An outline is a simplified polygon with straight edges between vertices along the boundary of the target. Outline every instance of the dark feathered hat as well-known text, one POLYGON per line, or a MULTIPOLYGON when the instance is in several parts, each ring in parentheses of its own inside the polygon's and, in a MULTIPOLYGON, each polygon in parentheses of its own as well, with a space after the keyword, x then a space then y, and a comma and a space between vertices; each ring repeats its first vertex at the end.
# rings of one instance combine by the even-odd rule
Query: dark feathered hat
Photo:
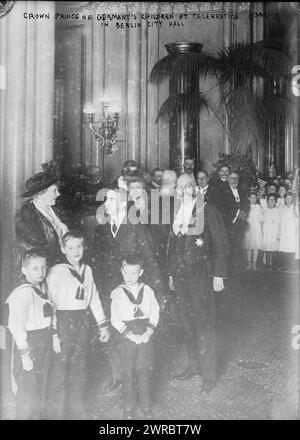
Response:
POLYGON ((45 163, 41 165, 43 170, 43 171, 38 173, 34 175, 26 181, 25 186, 24 193, 23 191, 22 197, 30 197, 46 189, 52 185, 58 182, 60 178, 60 173, 58 169, 58 164, 52 160, 52 161, 45 163))

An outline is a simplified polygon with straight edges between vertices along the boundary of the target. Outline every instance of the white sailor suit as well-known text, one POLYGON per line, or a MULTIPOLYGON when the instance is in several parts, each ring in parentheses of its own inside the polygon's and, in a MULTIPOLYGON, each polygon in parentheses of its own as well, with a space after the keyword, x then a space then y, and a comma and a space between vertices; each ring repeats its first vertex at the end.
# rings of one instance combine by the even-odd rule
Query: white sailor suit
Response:
POLYGON ((147 343, 136 344, 127 338, 131 333, 141 335, 149 328, 155 330, 159 320, 159 305, 157 301, 153 290, 147 284, 141 283, 130 287, 124 284, 119 285, 111 294, 111 324, 119 332, 119 345, 121 360, 121 370, 123 401, 124 411, 134 411, 138 403, 137 394, 139 398, 139 404, 144 411, 149 411, 151 404, 151 375, 153 368, 153 348, 152 337, 147 343), (135 384, 135 373, 137 377, 137 390, 135 384))
POLYGON ((50 327, 51 323, 52 308, 49 302, 45 284, 34 285, 28 282, 25 282, 13 290, 10 294, 6 302, 9 308, 8 328, 12 334, 14 343, 14 347, 12 351, 12 379, 13 391, 17 391, 17 419, 31 420, 37 420, 43 418, 47 384, 49 360, 51 348, 51 331, 50 327), (21 357, 29 353, 33 363, 33 368, 30 372, 23 370, 21 363, 21 357), (16 383, 13 381, 16 377, 16 383))
POLYGON ((89 330, 89 308, 92 313, 99 328, 107 327, 107 323, 97 289, 94 282, 91 268, 85 264, 81 265, 79 272, 71 265, 62 263, 52 267, 46 279, 49 295, 56 309, 54 325, 57 329, 61 344, 61 353, 54 355, 53 367, 51 371, 51 394, 48 415, 50 419, 80 419, 85 418, 84 403, 85 367, 89 330))

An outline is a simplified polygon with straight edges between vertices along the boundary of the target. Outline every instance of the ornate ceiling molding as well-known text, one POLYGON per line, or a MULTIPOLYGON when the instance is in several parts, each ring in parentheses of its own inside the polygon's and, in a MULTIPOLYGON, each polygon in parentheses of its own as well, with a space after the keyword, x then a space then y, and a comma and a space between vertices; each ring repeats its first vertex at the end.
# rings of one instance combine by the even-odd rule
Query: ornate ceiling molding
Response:
POLYGON ((65 8, 69 13, 71 9, 84 14, 107 14, 112 13, 117 14, 146 13, 153 14, 157 13, 161 14, 184 13, 220 12, 226 12, 234 9, 234 11, 239 12, 248 11, 251 2, 237 2, 233 3, 229 2, 111 2, 107 1, 105 2, 71 2, 69 7, 66 3, 65 8))

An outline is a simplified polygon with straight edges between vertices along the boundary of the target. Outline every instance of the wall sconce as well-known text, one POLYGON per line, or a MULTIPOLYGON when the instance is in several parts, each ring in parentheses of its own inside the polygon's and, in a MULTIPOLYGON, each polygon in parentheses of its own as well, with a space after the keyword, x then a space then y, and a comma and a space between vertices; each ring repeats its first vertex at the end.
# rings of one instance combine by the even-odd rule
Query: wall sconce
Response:
POLYGON ((121 111, 121 108, 110 104, 109 100, 110 99, 106 96, 99 100, 103 102, 103 116, 96 122, 94 122, 94 114, 96 113, 96 109, 89 103, 84 109, 84 113, 88 115, 88 121, 91 132, 94 134, 96 140, 103 149, 103 152, 108 155, 113 154, 117 151, 116 141, 117 143, 117 134, 119 119, 119 115, 121 111))

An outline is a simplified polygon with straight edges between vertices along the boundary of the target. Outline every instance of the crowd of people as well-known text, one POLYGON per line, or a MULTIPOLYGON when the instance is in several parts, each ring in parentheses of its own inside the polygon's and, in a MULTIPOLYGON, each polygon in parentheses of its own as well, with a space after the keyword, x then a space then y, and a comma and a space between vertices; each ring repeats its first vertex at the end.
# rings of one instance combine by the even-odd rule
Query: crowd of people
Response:
POLYGON ((97 227, 86 237, 56 205, 59 194, 59 176, 48 171, 37 173, 26 182, 23 197, 28 198, 16 215, 15 269, 14 287, 7 300, 9 310, 8 327, 13 337, 14 345, 12 352, 12 386, 17 395, 17 419, 87 419, 85 400, 86 366, 91 328, 98 332, 100 342, 105 345, 112 380, 105 386, 107 390, 122 389, 122 418, 135 419, 137 407, 141 409, 144 418, 152 419, 152 377, 155 347, 153 336, 159 329, 168 295, 176 295, 178 308, 187 354, 187 367, 174 378, 185 381, 196 375, 202 376, 201 392, 210 393, 217 383, 217 362, 215 336, 215 294, 224 290, 227 278, 234 275, 235 263, 243 251, 247 261, 246 269, 256 269, 265 262, 266 268, 289 268, 299 257, 298 241, 299 219, 296 192, 297 179, 282 181, 281 176, 266 183, 260 179, 245 194, 240 190, 238 173, 227 166, 220 167, 217 178, 210 179, 206 170, 196 171, 194 158, 187 157, 184 161, 184 169, 181 175, 172 170, 155 169, 151 175, 142 171, 134 161, 125 162, 121 174, 108 188, 100 190, 97 196, 97 227))
MULTIPOLYGON (((243 256, 246 261, 246 269, 260 269, 286 271, 297 269, 299 262, 299 203, 298 199, 299 181, 298 168, 294 173, 288 173, 284 176, 269 177, 263 180, 258 176, 246 192, 241 186, 239 173, 225 165, 219 169, 217 175, 210 176, 206 170, 196 171, 194 158, 186 157, 184 163, 183 173, 192 177, 195 190, 204 196, 205 201, 214 205, 222 215, 227 231, 230 246, 231 256, 230 260, 233 266, 237 257, 240 262, 241 256, 241 248, 245 251, 243 256)), ((140 172, 137 165, 134 161, 128 161, 123 169, 122 182, 125 177, 130 198, 140 210, 145 209, 145 202, 148 206, 147 215, 150 211, 151 189, 158 189, 161 197, 165 195, 176 197, 176 187, 177 175, 175 171, 156 168, 150 176, 140 172)), ((159 238, 158 243, 162 243, 159 231, 156 227, 155 231, 159 238)), ((150 224, 151 219, 147 218, 150 224)))

